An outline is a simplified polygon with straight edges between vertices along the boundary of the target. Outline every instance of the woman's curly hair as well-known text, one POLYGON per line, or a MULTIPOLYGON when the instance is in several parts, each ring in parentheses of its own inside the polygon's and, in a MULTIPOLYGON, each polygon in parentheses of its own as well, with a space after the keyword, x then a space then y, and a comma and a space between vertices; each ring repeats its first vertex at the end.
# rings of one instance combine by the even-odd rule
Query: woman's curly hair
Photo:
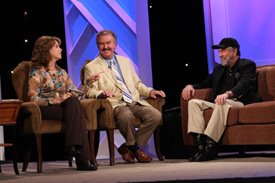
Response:
POLYGON ((54 46, 56 40, 61 46, 61 39, 57 37, 53 36, 40 36, 35 42, 33 50, 31 59, 33 67, 39 68, 43 65, 46 69, 47 68, 51 57, 49 50, 54 46))

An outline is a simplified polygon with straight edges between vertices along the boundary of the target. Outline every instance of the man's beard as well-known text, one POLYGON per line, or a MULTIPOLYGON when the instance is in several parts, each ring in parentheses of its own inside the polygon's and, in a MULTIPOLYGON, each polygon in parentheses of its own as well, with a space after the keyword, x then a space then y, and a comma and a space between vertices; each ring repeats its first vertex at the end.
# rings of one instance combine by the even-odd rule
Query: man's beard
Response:
POLYGON ((230 59, 221 59, 221 64, 224 66, 229 66, 230 64, 230 59))

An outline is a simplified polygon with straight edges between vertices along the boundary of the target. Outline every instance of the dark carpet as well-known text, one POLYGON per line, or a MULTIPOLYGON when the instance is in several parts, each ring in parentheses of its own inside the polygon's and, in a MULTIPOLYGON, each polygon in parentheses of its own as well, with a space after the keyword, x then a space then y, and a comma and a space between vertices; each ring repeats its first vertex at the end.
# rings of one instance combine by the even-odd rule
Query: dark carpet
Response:
MULTIPOLYGON (((192 180, 171 180, 161 181, 137 182, 130 182, 133 183, 275 183, 275 177, 259 177, 255 178, 235 178, 217 179, 210 179, 192 180)), ((128 183, 130 183, 129 181, 128 183)))

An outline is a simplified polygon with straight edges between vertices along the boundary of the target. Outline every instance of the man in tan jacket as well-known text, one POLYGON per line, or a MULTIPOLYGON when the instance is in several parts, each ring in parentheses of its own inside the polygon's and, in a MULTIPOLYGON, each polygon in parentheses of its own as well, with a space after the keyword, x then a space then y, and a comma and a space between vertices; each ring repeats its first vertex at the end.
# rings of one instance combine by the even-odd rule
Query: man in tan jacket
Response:
POLYGON ((155 90, 144 85, 136 73, 129 59, 115 54, 115 50, 117 45, 117 37, 111 30, 102 30, 97 35, 97 45, 100 53, 99 56, 85 66, 84 72, 85 72, 84 84, 87 89, 86 94, 87 98, 107 98, 111 103, 111 104, 114 109, 114 113, 115 121, 121 134, 125 138, 126 142, 119 147, 118 150, 124 160, 129 163, 134 163, 136 158, 138 162, 149 162, 153 159, 140 148, 146 146, 150 137, 155 129, 161 122, 162 118, 160 112, 141 98, 141 96, 155 98, 158 96, 165 97, 165 93, 162 91, 155 90), (133 125, 133 121, 135 117, 140 118, 142 123, 136 131, 133 125), (89 78, 97 74, 100 73, 98 80, 90 82, 89 78))

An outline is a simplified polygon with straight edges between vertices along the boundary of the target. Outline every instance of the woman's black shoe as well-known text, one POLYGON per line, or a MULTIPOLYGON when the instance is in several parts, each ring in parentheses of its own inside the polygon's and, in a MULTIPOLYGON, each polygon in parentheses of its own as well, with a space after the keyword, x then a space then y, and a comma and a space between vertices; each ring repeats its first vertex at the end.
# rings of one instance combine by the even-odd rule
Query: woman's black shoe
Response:
POLYGON ((81 154, 80 147, 74 146, 70 146, 68 149, 68 151, 69 155, 74 157, 82 155, 81 154))
POLYGON ((77 170, 88 171, 93 171, 97 170, 97 165, 93 163, 89 163, 91 162, 87 160, 86 161, 82 154, 80 149, 82 148, 79 146, 72 146, 70 147, 69 148, 69 152, 70 156, 71 156, 75 157, 76 167, 77 165, 77 170))
POLYGON ((84 161, 76 160, 76 162, 77 170, 84 171, 93 171, 97 170, 97 166, 93 163, 91 163, 88 161, 84 161))

